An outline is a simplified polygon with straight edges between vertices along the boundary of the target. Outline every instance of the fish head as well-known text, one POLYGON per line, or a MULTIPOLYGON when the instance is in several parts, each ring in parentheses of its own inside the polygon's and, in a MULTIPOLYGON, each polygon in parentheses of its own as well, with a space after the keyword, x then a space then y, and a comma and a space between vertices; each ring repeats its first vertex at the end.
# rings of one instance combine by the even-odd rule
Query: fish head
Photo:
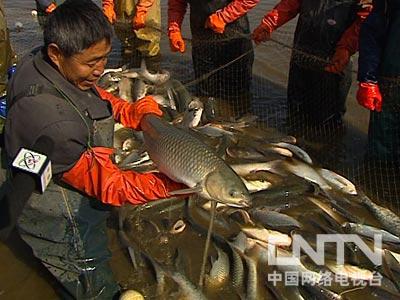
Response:
POLYGON ((210 173, 206 178, 204 187, 208 194, 209 198, 218 202, 223 203, 229 206, 236 207, 249 207, 251 204, 251 198, 249 193, 246 187, 240 178, 233 172, 227 172, 232 171, 228 168, 226 172, 220 170, 216 170, 210 173))
POLYGON ((170 77, 170 72, 166 70, 163 70, 161 74, 160 72, 159 83, 157 84, 163 84, 167 82, 170 79, 171 75, 170 77))

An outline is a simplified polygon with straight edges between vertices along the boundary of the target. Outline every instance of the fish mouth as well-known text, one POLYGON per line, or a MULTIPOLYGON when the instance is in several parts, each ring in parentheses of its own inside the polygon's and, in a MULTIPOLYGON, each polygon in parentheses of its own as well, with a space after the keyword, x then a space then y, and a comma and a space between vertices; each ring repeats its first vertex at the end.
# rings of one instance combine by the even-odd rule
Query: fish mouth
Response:
POLYGON ((238 208, 249 207, 251 206, 251 202, 247 200, 239 200, 241 201, 231 202, 220 202, 230 207, 236 207, 238 208))

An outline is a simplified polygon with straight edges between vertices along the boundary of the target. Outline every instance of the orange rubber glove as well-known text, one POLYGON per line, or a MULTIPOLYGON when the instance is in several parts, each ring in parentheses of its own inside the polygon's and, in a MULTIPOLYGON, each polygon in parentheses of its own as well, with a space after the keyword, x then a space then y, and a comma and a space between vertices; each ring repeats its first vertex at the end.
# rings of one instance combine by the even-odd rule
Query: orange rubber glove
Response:
POLYGON ((360 82, 356 97, 359 104, 370 110, 380 112, 382 109, 382 96, 380 92, 379 87, 377 83, 364 82, 360 82))
POLYGON ((224 20, 222 19, 218 13, 218 12, 215 13, 210 15, 207 19, 205 24, 205 28, 209 28, 212 30, 216 33, 221 34, 224 32, 226 24, 224 20))
POLYGON ((122 99, 116 97, 112 94, 96 86, 97 91, 102 99, 110 102, 113 110, 113 116, 116 121, 120 122, 123 126, 133 128, 131 129, 140 130, 140 123, 144 115, 149 114, 154 114, 158 116, 162 116, 162 112, 159 107, 159 106, 152 96, 147 96, 134 102, 135 103, 130 103, 122 99))
POLYGON ((114 149, 102 147, 95 147, 84 152, 73 168, 63 174, 62 180, 78 190, 90 196, 98 199, 104 203, 119 206, 127 202, 136 205, 145 203, 149 201, 171 197, 168 191, 172 191, 187 188, 182 184, 173 181, 163 174, 159 173, 148 173, 142 174, 127 170, 125 171, 121 170, 111 161, 110 156, 114 149))
POLYGON ((299 13, 300 8, 301 0, 283 0, 275 6, 271 11, 266 14, 258 27, 254 30, 252 34, 252 38, 256 44, 267 41, 271 37, 272 32, 292 19, 299 13))
POLYGON ((153 4, 155 0, 139 0, 136 6, 136 12, 134 17, 132 21, 133 29, 136 30, 140 29, 145 27, 145 22, 147 14, 148 11, 153 4))
POLYGON ((105 15, 111 24, 114 24, 116 20, 116 14, 114 8, 114 1, 112 0, 103 0, 102 3, 102 7, 104 15, 105 15))
POLYGON ((344 33, 339 41, 336 46, 335 52, 331 59, 329 63, 325 68, 325 71, 333 73, 340 74, 345 68, 350 61, 350 57, 358 51, 359 43, 359 34, 362 23, 367 17, 371 11, 372 7, 371 0, 364 0, 360 9, 357 13, 357 18, 352 24, 344 33))
POLYGON ((168 0, 168 33, 170 44, 171 51, 176 52, 178 51, 182 53, 185 51, 185 43, 182 37, 181 30, 181 26, 186 12, 187 4, 187 0, 168 0))
POLYGON ((210 28, 216 33, 222 34, 224 32, 226 24, 233 22, 247 13, 247 12, 258 4, 259 0, 233 0, 224 8, 217 11, 209 16, 205 24, 205 28, 210 28))
POLYGON ((180 31, 177 31, 173 32, 169 32, 169 36, 170 44, 171 51, 175 52, 179 51, 181 53, 185 52, 185 43, 183 39, 180 31))
POLYGON ((56 3, 51 3, 46 9, 45 11, 47 15, 48 14, 49 14, 53 12, 57 7, 56 3))

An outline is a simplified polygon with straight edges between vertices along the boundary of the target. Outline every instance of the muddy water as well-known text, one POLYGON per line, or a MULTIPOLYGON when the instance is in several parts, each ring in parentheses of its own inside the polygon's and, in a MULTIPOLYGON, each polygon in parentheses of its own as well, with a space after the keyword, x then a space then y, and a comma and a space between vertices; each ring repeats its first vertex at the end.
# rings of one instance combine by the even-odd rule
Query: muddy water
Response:
MULTIPOLYGON (((54 282, 44 269, 38 264, 30 252, 14 234, 10 243, 0 245, 0 254, 2 265, 0 275, 0 299, 57 299, 54 290, 54 282)), ((255 99, 262 99, 267 95, 268 103, 260 105, 260 109, 278 105, 285 99, 288 66, 293 32, 296 19, 274 33, 274 37, 286 46, 272 42, 256 47, 255 54, 254 73, 263 84, 255 84, 255 99)), ((31 12, 35 7, 34 1, 22 0, 6 0, 5 3, 8 26, 10 31, 12 44, 16 52, 20 57, 29 52, 30 49, 41 44, 41 31, 35 19, 31 16, 31 12), (22 28, 18 29, 17 21, 22 23, 22 28)), ((354 96, 354 83, 352 92, 349 96, 348 103, 348 112, 345 117, 348 129, 342 141, 348 151, 344 160, 352 160, 360 158, 365 142, 365 136, 368 120, 368 114, 357 106, 354 96)), ((190 44, 186 54, 171 54, 169 50, 168 41, 165 34, 166 6, 167 0, 162 0, 163 33, 161 47, 164 59, 163 66, 168 69, 177 77, 186 77, 186 74, 192 74, 192 69, 190 55, 190 44)), ((113 267, 116 277, 122 281, 131 273, 132 269, 125 250, 121 249, 114 233, 110 229, 110 248, 113 253, 113 267)), ((266 10, 270 9, 275 1, 267 0, 262 2, 249 14, 252 28, 256 26, 266 10)), ((110 66, 118 65, 120 60, 119 55, 118 41, 114 41, 114 49, 110 57, 110 66)), ((188 18, 185 17, 183 35, 190 38, 190 34, 188 26, 188 18)))

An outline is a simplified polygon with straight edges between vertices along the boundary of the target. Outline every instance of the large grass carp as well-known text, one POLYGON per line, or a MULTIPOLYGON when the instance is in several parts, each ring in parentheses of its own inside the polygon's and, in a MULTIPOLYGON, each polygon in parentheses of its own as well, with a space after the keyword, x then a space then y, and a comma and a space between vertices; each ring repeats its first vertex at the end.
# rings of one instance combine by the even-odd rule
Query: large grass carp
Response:
POLYGON ((144 135, 144 144, 151 158, 157 166, 160 171, 175 181, 183 183, 188 186, 191 190, 185 190, 186 193, 191 192, 196 192, 204 198, 227 204, 231 206, 240 207, 250 206, 250 197, 249 192, 240 178, 225 161, 218 157, 210 147, 186 131, 175 127, 153 115, 149 114, 143 117, 141 124, 144 135))

